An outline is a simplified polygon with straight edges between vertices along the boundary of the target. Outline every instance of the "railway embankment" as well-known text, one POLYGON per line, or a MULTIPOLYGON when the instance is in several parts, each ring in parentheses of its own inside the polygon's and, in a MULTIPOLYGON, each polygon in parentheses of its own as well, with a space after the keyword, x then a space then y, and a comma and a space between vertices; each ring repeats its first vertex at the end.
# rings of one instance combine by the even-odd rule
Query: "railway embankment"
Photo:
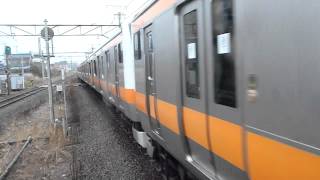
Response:
MULTIPOLYGON (((44 89, 1 108, 0 109, 0 176, 7 172, 5 178, 6 180, 24 180, 39 179, 44 180, 48 179, 59 180, 71 179, 71 156, 68 139, 64 136, 61 123, 53 123, 49 121, 48 102, 48 94, 46 89, 44 89), (28 137, 32 137, 32 141, 21 151, 28 137), (17 154, 19 154, 19 156, 15 162, 17 154), (14 164, 11 167, 11 165, 14 160, 14 164)), ((62 113, 61 105, 56 102, 55 104, 56 116, 57 118, 62 113)), ((15 96, 18 94, 24 92, 15 92, 11 97, 15 96)), ((6 99, 10 97, 3 97, 0 102, 6 99)), ((1 103, 6 104, 7 102, 1 103)))

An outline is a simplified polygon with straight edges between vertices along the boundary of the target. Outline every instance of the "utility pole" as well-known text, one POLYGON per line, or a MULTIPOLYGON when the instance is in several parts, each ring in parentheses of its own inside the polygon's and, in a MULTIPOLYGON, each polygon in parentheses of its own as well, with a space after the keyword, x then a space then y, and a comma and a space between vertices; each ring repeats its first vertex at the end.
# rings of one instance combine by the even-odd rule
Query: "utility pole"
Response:
POLYGON ((53 99, 52 84, 51 75, 50 60, 49 43, 49 35, 47 23, 49 22, 45 19, 44 21, 45 25, 45 30, 44 28, 45 35, 46 47, 47 61, 48 81, 48 85, 49 103, 50 116, 50 120, 53 124, 54 120, 54 114, 53 99))
POLYGON ((21 61, 21 75, 24 76, 24 67, 23 69, 24 66, 23 57, 22 55, 20 59, 21 61))
POLYGON ((24 81, 24 66, 23 57, 22 55, 20 61, 21 59, 21 69, 22 83, 23 83, 22 86, 23 90, 25 88, 24 81))
POLYGON ((121 27, 121 12, 119 12, 118 15, 118 22, 120 29, 121 27))
POLYGON ((53 43, 53 39, 51 39, 51 50, 53 51, 51 51, 53 58, 54 56, 54 50, 53 43))
POLYGON ((41 46, 41 40, 39 36, 38 41, 39 55, 40 60, 41 58, 41 68, 42 72, 41 70, 42 74, 42 79, 44 80, 45 75, 44 66, 44 60, 42 55, 41 46))
POLYGON ((66 74, 66 70, 65 68, 61 70, 62 81, 63 85, 63 93, 64 109, 64 116, 62 124, 63 128, 63 133, 65 137, 66 135, 66 122, 68 121, 67 118, 68 118, 67 115, 67 108, 66 93, 66 89, 65 78, 66 74))
POLYGON ((119 12, 118 13, 114 15, 118 16, 118 25, 121 30, 121 18, 122 14, 123 13, 119 12))
POLYGON ((6 75, 7 79, 6 77, 7 87, 7 95, 10 95, 11 87, 10 72, 9 60, 9 56, 11 53, 11 48, 8 46, 5 47, 5 51, 6 67, 6 75))
POLYGON ((6 66, 7 72, 6 70, 6 75, 7 79, 6 77, 7 81, 7 95, 10 95, 11 88, 10 73, 9 61, 8 58, 9 60, 9 55, 6 54, 6 66))

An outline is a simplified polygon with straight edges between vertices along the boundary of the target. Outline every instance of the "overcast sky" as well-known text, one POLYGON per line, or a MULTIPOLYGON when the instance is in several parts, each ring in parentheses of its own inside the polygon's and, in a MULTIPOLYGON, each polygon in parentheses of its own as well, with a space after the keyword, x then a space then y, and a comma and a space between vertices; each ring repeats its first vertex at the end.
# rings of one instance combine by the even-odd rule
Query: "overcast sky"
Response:
MULTIPOLYGON (((45 18, 48 20, 48 24, 117 24, 117 18, 114 14, 120 11, 127 15, 132 15, 142 6, 151 0, 7 0, 5 1, 1 1, 0 20, 0 24, 42 24, 45 18), (122 6, 128 6, 126 9, 122 6)), ((54 42, 55 52, 88 52, 93 48, 97 48, 102 44, 108 40, 104 37, 54 37, 54 42)), ((38 53, 38 37, 0 37, 0 54, 3 55, 3 50, 5 45, 9 45, 12 49, 12 53, 21 53, 32 52, 36 54, 38 53)), ((84 54, 56 54, 57 58, 51 59, 54 61, 66 60, 76 62, 80 62, 84 60, 84 54)), ((55 34, 61 33, 69 29, 62 28, 54 28, 55 34)), ((10 28, 6 27, 0 27, 0 31, 8 33, 11 33, 10 28)), ((35 30, 34 28, 23 28, 34 33, 34 31, 40 32, 41 28, 35 30)), ((12 33, 21 34, 21 31, 12 28, 12 33)), ((42 49, 45 53, 44 42, 42 39, 42 49)), ((91 29, 82 28, 82 32, 91 29)), ((79 29, 72 32, 79 32, 79 29)), ((100 33, 100 29, 95 32, 100 33)), ((112 32, 108 35, 112 37, 112 32)), ((4 57, 0 56, 0 61, 4 57)), ((106 27, 103 31, 107 31, 106 27)))

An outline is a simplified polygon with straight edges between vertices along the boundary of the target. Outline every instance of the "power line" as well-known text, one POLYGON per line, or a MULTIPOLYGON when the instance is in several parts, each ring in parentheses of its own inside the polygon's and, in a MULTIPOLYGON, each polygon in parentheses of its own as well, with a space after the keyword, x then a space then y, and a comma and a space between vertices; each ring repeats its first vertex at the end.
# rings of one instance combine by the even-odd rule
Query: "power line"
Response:
MULTIPOLYGON (((116 28, 121 26, 118 24, 52 24, 47 26, 53 28, 59 27, 63 27, 65 28, 67 27, 68 29, 61 33, 55 35, 55 37, 59 37, 64 36, 62 37, 69 36, 104 36, 105 38, 105 31, 109 29, 104 29, 107 28, 112 27, 116 28), (81 32, 81 27, 92 27, 92 28, 84 33, 81 32), (100 32, 95 31, 99 28, 100 28, 100 32), (80 32, 79 32, 75 30, 79 28, 80 32)), ((0 31, 0 37, 6 36, 13 37, 18 36, 31 37, 35 37, 40 36, 40 34, 37 30, 37 27, 43 27, 43 24, 0 24, 0 27, 9 27, 9 32, 4 31, 4 30, 0 31), (15 29, 19 31, 19 33, 14 33, 12 29, 15 29), (34 30, 33 32, 30 31, 30 27, 35 29, 34 30)))
MULTIPOLYGON (((105 35, 103 34, 62 34, 64 35, 59 34, 58 35, 54 35, 54 37, 68 37, 83 36, 101 36, 105 37, 105 35)), ((14 34, 12 35, 0 34, 0 37, 9 36, 24 37, 39 37, 42 35, 38 34, 14 34)))
MULTIPOLYGON (((88 26, 86 27, 95 26, 100 26, 105 27, 110 26, 108 27, 112 26, 110 27, 119 26, 116 24, 49 24, 51 25, 47 25, 51 27, 51 26, 55 27, 62 26, 88 26)), ((2 26, 11 27, 16 26, 16 27, 20 26, 29 27, 40 27, 38 26, 44 27, 44 25, 42 24, 0 24, 0 28, 2 26)))
POLYGON ((90 53, 92 52, 55 52, 55 54, 79 54, 80 53, 81 54, 90 53))

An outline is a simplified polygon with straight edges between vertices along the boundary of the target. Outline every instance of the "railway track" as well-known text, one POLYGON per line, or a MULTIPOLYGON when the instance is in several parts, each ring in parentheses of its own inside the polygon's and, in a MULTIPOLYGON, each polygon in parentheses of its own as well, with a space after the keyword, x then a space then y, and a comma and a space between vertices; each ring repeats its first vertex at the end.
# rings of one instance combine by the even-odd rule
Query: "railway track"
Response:
POLYGON ((44 90, 46 90, 46 88, 42 87, 37 87, 39 88, 35 88, 21 93, 13 96, 11 97, 9 97, 0 101, 0 108, 3 108, 8 106, 14 103, 26 98, 35 94, 44 90))

